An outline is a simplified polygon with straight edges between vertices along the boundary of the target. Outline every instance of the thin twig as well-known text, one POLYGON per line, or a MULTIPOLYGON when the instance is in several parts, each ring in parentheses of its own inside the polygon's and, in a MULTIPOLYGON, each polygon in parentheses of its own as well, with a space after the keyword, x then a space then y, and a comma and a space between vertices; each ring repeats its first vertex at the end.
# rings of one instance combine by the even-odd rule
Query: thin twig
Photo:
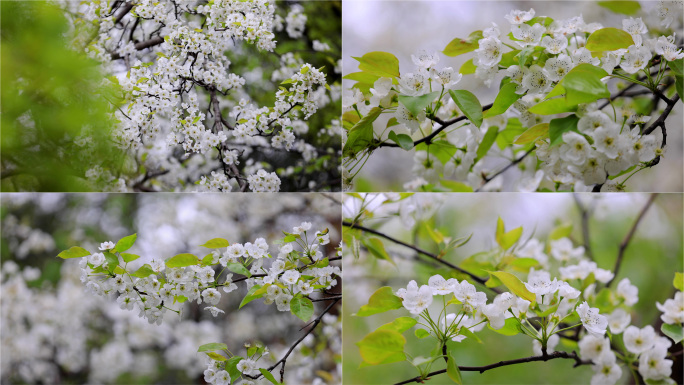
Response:
MULTIPOLYGON (((574 351, 570 353, 562 351, 557 351, 550 354, 538 356, 533 356, 517 359, 505 361, 501 361, 490 365, 475 367, 463 366, 459 366, 459 371, 475 371, 483 374, 485 371, 501 367, 523 363, 541 361, 546 361, 560 358, 567 359, 571 359, 575 361, 574 367, 582 365, 589 365, 593 363, 590 361, 580 359, 578 355, 574 351)), ((442 369, 427 374, 424 378, 419 376, 394 384, 395 385, 401 385, 416 382, 422 383, 424 381, 435 375, 445 373, 447 369, 442 369)))
POLYGON ((407 247, 442 264, 469 276, 475 281, 498 294, 502 293, 498 289, 485 286, 485 280, 467 271, 440 258, 436 255, 413 245, 407 243, 375 230, 360 225, 345 221, 342 224, 347 227, 360 230, 366 232, 382 237, 397 244, 407 247))
POLYGON ((593 255, 590 243, 589 218, 589 211, 581 202, 579 198, 578 194, 574 193, 572 195, 580 213, 581 219, 581 225, 583 241, 586 256, 593 261, 593 255))
POLYGON ((533 147, 520 157, 514 160, 502 169, 490 176, 484 176, 483 178, 485 182, 483 185, 478 188, 475 192, 480 192, 483 187, 487 185, 487 184, 498 176, 502 174, 512 167, 519 163, 523 160, 537 148, 533 147))
POLYGON ((613 270, 614 275, 612 279, 606 283, 605 287, 609 287, 618 275, 619 270, 624 256, 625 251, 634 235, 639 224, 657 196, 659 194, 655 193, 651 195, 639 214, 632 226, 620 244, 619 247, 614 269, 613 270))

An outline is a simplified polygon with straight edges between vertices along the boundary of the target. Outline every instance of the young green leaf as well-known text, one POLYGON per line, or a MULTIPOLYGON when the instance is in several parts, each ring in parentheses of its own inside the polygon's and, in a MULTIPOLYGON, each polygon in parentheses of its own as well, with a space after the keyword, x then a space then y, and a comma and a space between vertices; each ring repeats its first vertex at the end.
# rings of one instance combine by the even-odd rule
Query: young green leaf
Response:
POLYGON ((205 354, 214 360, 224 362, 222 361, 227 361, 227 358, 224 356, 220 354, 213 352, 205 352, 205 354))
POLYGON ((628 15, 634 15, 638 13, 641 9, 641 5, 638 1, 630 0, 610 0, 608 1, 598 1, 597 4, 616 13, 628 15))
POLYGON ((528 290, 520 279, 514 275, 506 272, 500 271, 494 272, 489 272, 490 274, 495 276, 514 294, 518 296, 531 302, 535 302, 536 298, 536 295, 528 290))
POLYGON ((141 257, 138 255, 126 253, 120 253, 121 256, 124 262, 127 263, 131 262, 141 257))
POLYGON ((391 330, 377 330, 365 336, 361 341, 355 344, 359 347, 360 354, 364 362, 371 365, 375 365, 401 361, 405 360, 406 357, 403 351, 406 340, 401 333, 391 330))
POLYGON ((263 297, 267 291, 268 285, 263 286, 261 285, 253 285, 250 289, 239 305, 239 308, 241 308, 250 302, 256 299, 263 297))
POLYGON ((225 239, 221 238, 215 238, 206 242, 206 243, 200 246, 213 249, 227 247, 229 246, 229 242, 225 239))
POLYGON ((227 350, 227 345, 223 343, 209 343, 202 345, 199 347, 197 352, 217 351, 218 350, 227 350))
POLYGON ((357 153, 370 146, 373 142, 373 122, 378 118, 382 111, 379 107, 374 107, 360 120, 349 130, 347 142, 345 144, 343 150, 343 156, 348 157, 355 157, 357 153))
POLYGON ((370 251, 372 255, 379 259, 385 260, 395 265, 395 263, 386 251, 384 245, 380 239, 372 237, 374 238, 367 238, 362 240, 362 244, 370 251))
POLYGON ((471 33, 466 39, 456 38, 454 39, 447 45, 443 51, 444 55, 452 57, 467 53, 473 51, 479 47, 478 41, 483 38, 482 31, 478 30, 471 33))
POLYGON ((513 246, 520 238, 522 234, 522 227, 519 227, 508 232, 505 232, 503 220, 499 216, 497 223, 496 236, 496 240, 499 245, 505 250, 506 250, 513 246))
POLYGON ((476 96, 470 92, 465 90, 450 90, 449 92, 452 98, 459 108, 466 116, 469 120, 479 128, 483 122, 482 107, 476 96))
POLYGON ((195 255, 187 253, 183 253, 175 256, 165 261, 166 266, 170 268, 174 268, 190 266, 199 264, 200 260, 195 255))
POLYGON ((585 47, 588 50, 593 52, 614 51, 618 49, 625 49, 634 44, 632 36, 627 32, 621 29, 613 28, 603 28, 593 32, 588 38, 585 47))
POLYGON ((417 338, 422 339, 430 336, 430 334, 427 330, 420 328, 418 329, 416 329, 414 333, 417 338))
POLYGON ((137 238, 137 234, 132 234, 132 235, 124 237, 118 241, 115 247, 112 251, 115 252, 122 252, 127 250, 131 248, 135 242, 137 238))
POLYGON ((229 263, 228 262, 227 267, 231 272, 243 275, 248 277, 252 277, 250 271, 245 268, 241 263, 229 263))
POLYGON ((519 334, 522 332, 519 322, 513 317, 505 320, 505 325, 499 329, 495 329, 488 325, 489 329, 506 336, 511 336, 519 334))
POLYGON ((237 369, 237 365, 242 359, 243 361, 243 357, 238 356, 234 356, 232 357, 226 361, 226 367, 225 365, 226 370, 230 376, 231 378, 231 383, 235 382, 238 379, 242 376, 242 373, 237 369))
POLYGON ((548 135, 549 129, 549 123, 540 123, 530 128, 520 135, 514 142, 516 144, 526 144, 535 142, 539 138, 548 135))
POLYGON ((436 91, 420 96, 416 96, 398 95, 398 101, 404 105, 409 111, 414 116, 418 116, 420 112, 424 110, 427 106, 431 105, 440 94, 440 91, 436 91))
POLYGON ((497 137, 499 128, 495 126, 490 126, 484 136, 476 152, 477 159, 482 159, 487 153, 495 142, 497 137))
POLYGON ((397 144, 403 149, 407 151, 413 149, 414 145, 413 139, 409 136, 405 134, 396 134, 393 130, 388 134, 388 138, 393 141, 397 144))
POLYGON ((104 251, 103 253, 107 262, 107 268, 110 272, 114 270, 119 264, 119 260, 117 256, 114 254, 107 251, 104 251))
POLYGON ((447 374, 450 379, 457 384, 462 385, 463 383, 461 375, 460 370, 452 354, 450 352, 447 361, 447 374))
POLYGON ((307 298, 303 297, 294 297, 290 303, 290 308, 292 313, 306 323, 310 319, 314 311, 314 307, 312 301, 307 298))
POLYGON ((149 264, 145 264, 139 268, 136 272, 129 274, 132 276, 138 278, 144 278, 156 273, 154 271, 149 264))
POLYGON ((549 128, 550 146, 554 146, 562 143, 562 134, 569 131, 573 131, 577 132, 577 126, 579 119, 575 114, 573 114, 562 118, 552 119, 549 124, 549 128))
POLYGON ((352 57, 359 62, 359 69, 364 72, 383 77, 388 77, 392 78, 400 76, 399 67, 399 61, 393 54, 380 51, 376 51, 367 53, 361 57, 352 57))
POLYGON ((402 300, 394 294, 391 287, 385 286, 375 291, 370 298, 368 304, 362 306, 355 315, 356 316, 364 317, 392 310, 402 308, 402 300))
POLYGON ((260 368, 259 370, 265 378, 273 384, 275 385, 279 385, 281 384, 277 381, 276 380, 272 373, 267 370, 263 368, 260 368))
POLYGON ((77 258, 83 257, 91 255, 91 253, 85 249, 77 246, 74 246, 69 249, 61 252, 60 252, 57 257, 64 259, 77 258))
POLYGON ((675 272, 675 276, 673 282, 674 287, 678 290, 680 291, 684 291, 684 274, 680 272, 675 272))
POLYGON ((673 340, 675 344, 679 343, 684 337, 683 329, 681 325, 677 324, 661 324, 661 331, 671 339, 673 340))
POLYGON ((375 330, 392 330, 401 333, 411 328, 417 324, 417 319, 410 317, 403 316, 405 317, 400 317, 396 319, 389 323, 382 325, 375 330))
POLYGON ((465 75, 470 74, 474 74, 476 71, 477 67, 473 64, 473 59, 469 59, 469 60, 462 64, 462 65, 459 70, 459 73, 465 75))
POLYGON ((516 94, 517 85, 513 83, 508 83, 503 85, 499 91, 491 108, 484 113, 484 118, 488 118, 502 114, 506 112, 510 106, 514 104, 522 95, 516 94))

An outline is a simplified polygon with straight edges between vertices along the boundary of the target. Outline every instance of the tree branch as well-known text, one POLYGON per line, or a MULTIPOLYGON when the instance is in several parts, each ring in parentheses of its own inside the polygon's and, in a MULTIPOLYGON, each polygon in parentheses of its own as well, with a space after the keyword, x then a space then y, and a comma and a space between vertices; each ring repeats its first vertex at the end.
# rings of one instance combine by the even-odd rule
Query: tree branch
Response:
MULTIPOLYGON (((560 358, 567 359, 571 359, 575 361, 574 367, 582 365, 592 365, 591 361, 582 360, 575 352, 569 353, 562 351, 557 351, 550 354, 538 356, 533 356, 517 359, 505 361, 500 361, 496 363, 484 366, 475 367, 463 366, 459 366, 459 371, 475 371, 483 374, 485 371, 501 367, 523 363, 539 361, 546 361, 560 358)), ((445 373, 446 369, 429 372, 425 378, 419 376, 394 384, 395 385, 401 385, 416 382, 422 382, 432 376, 439 374, 445 373)))
MULTIPOLYGON (((464 115, 455 118, 448 121, 444 121, 436 117, 430 118, 435 122, 441 125, 440 127, 435 130, 429 135, 414 142, 414 146, 424 142, 430 144, 432 139, 435 137, 446 128, 460 121, 466 120, 468 118, 464 115)), ((379 145, 379 147, 400 147, 397 144, 384 142, 379 145)), ((490 104, 483 106, 482 110, 483 112, 491 108, 494 104, 490 104)))
POLYGON ((483 178, 485 182, 482 186, 475 190, 475 192, 480 192, 482 188, 486 186, 487 184, 498 176, 502 174, 512 167, 519 163, 536 149, 536 147, 533 147, 520 157, 514 160, 502 169, 490 176, 484 176, 483 178))
MULTIPOLYGON (((163 43, 164 41, 163 37, 157 36, 145 41, 140 42, 136 44, 135 45, 136 50, 140 51, 141 50, 155 46, 163 43)), ((113 60, 122 59, 123 57, 117 53, 112 53, 111 55, 111 59, 113 60)))
POLYGON ((593 254, 591 248, 590 242, 589 219, 589 210, 586 209, 579 199, 579 197, 575 192, 572 195, 580 213, 581 219, 582 232, 583 242, 586 254, 589 259, 593 261, 593 254))
POLYGON ((402 241, 375 230, 350 222, 344 221, 342 224, 347 227, 360 230, 366 232, 382 237, 397 244, 404 246, 432 259, 443 265, 467 275, 477 282, 495 293, 500 294, 501 292, 495 288, 490 288, 485 285, 485 280, 467 271, 440 258, 436 255, 415 246, 402 241))
POLYGON ((612 279, 606 283, 605 287, 609 287, 618 275, 619 270, 624 256, 625 251, 634 235, 639 224, 646 213, 651 206, 658 194, 656 193, 651 195, 639 214, 632 226, 622 241, 619 246, 618 253, 615 264, 615 266, 613 269, 614 275, 612 279))

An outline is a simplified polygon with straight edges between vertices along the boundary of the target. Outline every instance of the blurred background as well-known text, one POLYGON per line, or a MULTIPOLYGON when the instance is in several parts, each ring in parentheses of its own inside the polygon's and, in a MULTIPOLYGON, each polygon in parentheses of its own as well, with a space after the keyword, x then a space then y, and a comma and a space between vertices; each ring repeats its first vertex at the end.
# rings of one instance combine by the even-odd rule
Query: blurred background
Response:
MULTIPOLYGON (((207 254, 207 249, 198 246, 217 236, 242 244, 263 236, 271 246, 271 253, 278 252, 272 242, 303 221, 311 221, 315 230, 329 229, 331 242, 324 251, 327 256, 333 256, 340 240, 340 208, 337 196, 280 193, 276 195, 218 194, 1 194, 0 217, 2 231, 0 283, 2 291, 0 333, 1 342, 0 383, 37 383, 202 384, 207 356, 197 352, 198 346, 211 342, 224 342, 234 354, 245 356, 244 343, 263 342, 272 352, 259 361, 259 367, 268 367, 281 358, 301 333, 304 323, 293 315, 255 301, 236 311, 247 290, 243 283, 231 294, 223 294, 218 307, 226 312, 215 318, 202 306, 184 304, 182 320, 176 313, 166 311, 163 325, 151 325, 134 311, 121 310, 113 298, 105 299, 84 290, 77 259, 63 260, 55 257, 59 252, 75 245, 94 251, 104 241, 115 241, 136 232, 139 237, 130 252, 141 255, 131 268, 135 269, 154 258, 166 259, 184 252, 207 254)), ((286 383, 334 384, 340 381, 339 363, 341 344, 341 327, 335 307, 313 333, 302 342, 287 360, 286 383)), ((318 302, 314 314, 323 310, 318 302)))
MULTIPOLYGON (((621 28, 623 19, 629 17, 616 14, 590 1, 360 1, 352 0, 343 2, 343 75, 358 71, 358 61, 352 59, 373 51, 384 51, 394 54, 399 60, 401 73, 414 71, 411 55, 423 50, 437 52, 440 59, 437 68, 451 67, 458 70, 464 62, 473 57, 472 53, 454 57, 448 57, 441 53, 450 41, 457 37, 464 38, 474 31, 491 27, 493 22, 499 26, 503 35, 510 31, 510 23, 503 17, 512 10, 528 10, 533 7, 537 16, 548 16, 554 19, 562 19, 582 15, 586 23, 599 22, 606 26, 621 28)), ((628 191, 684 191, 683 172, 683 136, 684 124, 682 102, 677 104, 668 120, 667 154, 657 166, 637 174, 628 182, 628 191)), ((413 179, 409 171, 413 165, 412 153, 396 149, 382 148, 376 150, 355 179, 354 191, 405 191, 403 184, 413 179)), ((456 87, 474 92, 483 106, 493 101, 498 91, 498 80, 489 88, 473 75, 465 75, 456 87)), ((650 25, 658 25, 657 19, 653 20, 653 10, 658 3, 654 1, 642 1, 643 20, 650 25)), ((509 185, 520 176, 519 170, 511 170, 505 174, 504 184, 509 185)), ((677 36, 681 36, 682 16, 673 23, 677 36)), ((343 89, 349 88, 355 82, 343 79, 343 89)))
MULTIPOLYGON (((495 236, 497 218, 501 216, 507 231, 523 225, 523 241, 533 236, 543 242, 556 226, 572 225, 571 239, 576 247, 583 243, 578 201, 590 214, 589 227, 592 253, 599 267, 612 270, 619 246, 648 198, 648 194, 526 194, 518 193, 496 194, 446 194, 422 193, 400 202, 379 206, 386 197, 382 193, 369 207, 376 207, 374 219, 364 220, 363 225, 434 253, 438 251, 433 240, 410 225, 411 220, 425 220, 446 237, 473 236, 467 244, 446 254, 444 260, 457 265, 471 255, 497 247, 495 236), (418 208, 409 216, 396 214, 409 204, 418 208)), ((427 283, 430 276, 441 273, 447 279, 452 273, 442 265, 420 257, 408 248, 383 240, 386 249, 396 265, 363 252, 357 260, 345 248, 344 263, 345 276, 343 313, 344 337, 344 380, 351 384, 387 384, 409 379, 420 374, 408 362, 401 362, 360 368, 361 360, 356 342, 381 325, 401 316, 411 316, 407 310, 399 309, 368 317, 350 316, 367 303, 372 293, 382 286, 389 286, 396 290, 415 280, 421 285, 427 283)), ((637 326, 654 325, 659 329, 660 314, 654 302, 662 302, 674 295, 672 283, 675 271, 681 271, 684 265, 682 243, 682 194, 660 194, 643 218, 625 254, 616 282, 626 277, 639 288, 639 300, 632 313, 632 324, 637 326)), ((594 372, 589 365, 573 369, 569 360, 553 360, 498 368, 484 373, 462 372, 464 384, 588 384, 594 372)), ((504 360, 533 356, 532 339, 523 335, 507 337, 486 329, 476 334, 482 339, 483 345, 470 338, 454 345, 455 358, 460 366, 482 366, 504 360)), ((406 351, 413 356, 427 356, 434 347, 432 338, 418 339, 410 329, 403 334, 407 340, 406 351)), ((359 200, 347 195, 343 206, 344 220, 351 220, 359 209, 359 200)), ((446 375, 438 375, 426 383, 433 384, 452 383, 446 375)), ((620 383, 628 383, 633 379, 624 365, 620 383)), ((568 351, 577 350, 577 345, 566 345, 562 341, 555 349, 568 351)), ((444 364, 440 360, 431 370, 444 369, 444 364)), ((681 358, 672 373, 681 372, 681 358)), ((492 293, 486 290, 489 303, 493 298, 492 293)))

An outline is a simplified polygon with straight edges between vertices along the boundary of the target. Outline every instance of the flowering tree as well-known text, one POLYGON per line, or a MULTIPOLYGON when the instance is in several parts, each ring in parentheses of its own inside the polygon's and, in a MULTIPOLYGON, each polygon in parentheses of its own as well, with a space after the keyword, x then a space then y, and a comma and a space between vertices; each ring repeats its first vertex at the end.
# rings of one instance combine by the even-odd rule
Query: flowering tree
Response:
MULTIPOLYGON (((589 215, 586 200, 578 199, 577 203, 582 221, 582 234, 593 234, 593 240, 586 236, 580 246, 572 240, 573 226, 568 222, 555 227, 545 239, 535 235, 524 240, 522 227, 507 229, 500 216, 493 231, 495 244, 490 250, 481 250, 457 263, 449 256, 468 242, 472 236, 456 238, 445 232, 434 219, 437 206, 434 197, 377 196, 368 194, 348 196, 344 241, 368 269, 373 260, 382 264, 399 263, 394 246, 418 255, 417 260, 427 266, 401 269, 422 278, 395 286, 376 288, 367 303, 354 312, 356 317, 377 317, 388 311, 398 310, 382 318, 389 321, 355 342, 358 349, 345 350, 345 357, 358 355, 362 367, 401 362, 416 368, 418 375, 408 379, 397 378, 391 381, 400 384, 426 381, 444 373, 454 382, 463 384, 462 372, 487 372, 494 369, 540 361, 571 359, 573 367, 592 366, 591 384, 614 384, 621 380, 623 372, 631 372, 636 383, 660 384, 681 382, 680 372, 673 370, 673 360, 681 361, 682 326, 684 322, 683 280, 680 260, 675 271, 668 269, 668 281, 657 288, 659 301, 647 305, 658 309, 657 329, 634 310, 641 291, 630 281, 636 277, 621 270, 626 250, 631 244, 641 222, 653 203, 655 195, 648 198, 620 242, 612 269, 601 268, 597 262, 604 260, 595 250, 597 233, 588 231, 589 215), (412 234, 415 242, 405 242, 402 237, 378 229, 378 221, 372 227, 365 224, 372 218, 381 218, 397 213, 412 234), (508 342, 516 334, 530 341, 534 355, 505 360, 494 346, 524 343, 524 339, 508 342), (477 357, 485 354, 481 346, 488 348, 495 363, 478 362, 477 357), (464 366, 463 361, 476 362, 476 366, 464 366), (464 346, 465 341, 484 343, 464 346), (411 328, 415 337, 405 336, 411 328), (436 369, 444 361, 446 368, 436 369)), ((558 373, 555 378, 567 383, 558 373)))
POLYGON ((534 10, 512 10, 506 17, 508 26, 495 25, 452 40, 440 54, 424 51, 412 56, 413 69, 400 71, 400 62, 391 52, 373 51, 357 58, 359 71, 345 75, 354 85, 345 89, 344 120, 345 133, 343 186, 351 188, 355 177, 377 149, 386 147, 411 152, 414 160, 413 179, 404 185, 406 191, 490 191, 502 190, 533 191, 623 191, 629 178, 658 164, 667 144, 666 122, 682 94, 682 42, 676 32, 681 29, 681 2, 660 2, 653 9, 659 23, 646 27, 637 1, 621 7, 609 2, 600 2, 613 10, 631 15, 618 25, 585 22, 581 15, 563 19, 536 15, 534 10), (473 93, 459 86, 463 75, 472 75, 499 90, 493 102, 483 105, 473 93), (458 70, 442 64, 443 56, 452 57, 472 55, 458 70), (503 174, 515 166, 521 170, 519 180, 504 185, 503 174))
POLYGON ((334 358, 340 351, 341 326, 337 316, 341 297, 336 288, 339 270, 335 248, 340 205, 320 195, 282 197, 265 203, 243 194, 230 199, 215 195, 198 199, 192 196, 142 197, 127 194, 47 196, 15 194, 3 199, 3 241, 2 294, 2 382, 55 383, 62 381, 146 383, 161 382, 268 383, 272 381, 322 384, 340 382, 334 358), (200 247, 189 246, 194 241, 222 233, 252 242, 231 243, 229 255, 223 239, 215 238, 200 247), (277 240, 278 227, 298 223, 291 236, 277 240), (81 244, 60 254, 63 260, 54 257, 59 247, 76 243, 81 244), (195 266, 170 267, 189 263, 192 255, 198 255, 195 266), (96 245, 92 238, 121 240, 96 245), (128 224, 130 209, 135 213, 135 227, 128 224), (120 237, 137 226, 140 232, 132 236, 120 237), (94 250, 90 256, 74 257, 86 249, 94 250), (178 254, 165 262, 162 258, 167 253, 178 254), (229 349, 229 356, 221 359, 222 349, 229 349), (175 217, 185 226, 176 227, 175 217), (321 226, 317 235, 314 226, 321 226))
MULTIPOLYGON (((263 0, 245 1, 165 1, 114 1, 63 2, 63 11, 67 18, 59 27, 68 38, 53 42, 58 47, 69 44, 74 62, 85 63, 76 51, 98 61, 103 75, 89 77, 83 83, 97 81, 105 91, 97 92, 98 100, 106 100, 109 114, 104 122, 95 121, 95 115, 73 123, 60 114, 57 119, 67 130, 43 119, 42 103, 18 104, 6 121, 16 145, 3 161, 3 178, 21 174, 36 174, 23 159, 37 145, 44 152, 52 145, 62 149, 52 162, 68 162, 72 176, 87 181, 72 189, 156 191, 180 190, 221 191, 304 191, 337 189, 339 182, 339 52, 340 48, 338 2, 304 3, 275 3, 263 0), (97 155, 102 144, 125 152, 116 163, 97 155), (52 128, 51 142, 32 131, 43 132, 52 128), (95 127, 105 136, 92 136, 95 127), (317 14, 315 21, 308 18, 309 12, 317 14)), ((21 55, 27 47, 16 44, 17 57, 6 55, 15 74, 6 77, 17 94, 26 94, 36 88, 53 97, 60 107, 72 106, 77 90, 57 89, 64 73, 51 71, 50 57, 21 55), (19 59, 23 56, 36 67, 21 68, 19 59), (47 74, 32 71, 39 66, 47 69, 47 74)), ((21 20, 43 12, 34 5, 15 3, 3 10, 3 15, 21 20)), ((18 27, 13 33, 2 38, 11 44, 23 34, 18 27)), ((19 184, 14 189, 44 188, 39 185, 19 184)), ((91 60, 85 64, 89 69, 96 68, 91 60)), ((56 34, 47 27, 43 35, 56 34)))

